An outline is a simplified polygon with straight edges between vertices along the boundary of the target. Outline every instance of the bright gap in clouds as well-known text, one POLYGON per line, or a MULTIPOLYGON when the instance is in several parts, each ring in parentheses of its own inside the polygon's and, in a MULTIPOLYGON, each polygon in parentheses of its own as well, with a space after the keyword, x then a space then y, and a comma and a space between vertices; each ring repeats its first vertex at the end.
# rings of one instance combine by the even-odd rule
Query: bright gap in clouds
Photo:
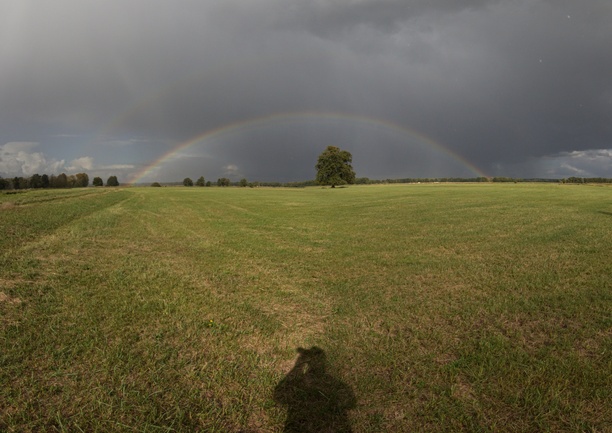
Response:
POLYGON ((580 177, 603 177, 612 178, 612 149, 598 149, 594 150, 590 150, 566 152, 562 152, 558 154, 542 158, 542 165, 543 173, 546 173, 552 177, 569 177, 573 176, 580 177))
POLYGON ((126 178, 128 173, 134 170, 135 166, 131 164, 120 164, 96 165, 93 157, 89 156, 79 157, 67 162, 64 160, 57 160, 49 157, 42 152, 38 151, 39 143, 33 142, 10 142, 0 146, 0 175, 7 177, 28 177, 34 174, 59 174, 63 172, 67 174, 75 174, 81 172, 85 172, 91 177, 98 176, 103 177, 107 177, 111 175, 117 175, 126 178))
POLYGON ((49 159, 41 152, 32 151, 40 144, 35 142, 10 142, 0 146, 0 174, 10 177, 15 176, 30 176, 36 173, 40 174, 45 173, 52 174, 62 170, 65 164, 64 160, 49 159))
POLYGON ((571 177, 594 178, 612 178, 612 149, 593 149, 586 150, 562 152, 538 157, 532 157, 525 161, 515 164, 497 164, 494 171, 495 175, 515 177, 518 178, 540 178, 561 179, 571 177))

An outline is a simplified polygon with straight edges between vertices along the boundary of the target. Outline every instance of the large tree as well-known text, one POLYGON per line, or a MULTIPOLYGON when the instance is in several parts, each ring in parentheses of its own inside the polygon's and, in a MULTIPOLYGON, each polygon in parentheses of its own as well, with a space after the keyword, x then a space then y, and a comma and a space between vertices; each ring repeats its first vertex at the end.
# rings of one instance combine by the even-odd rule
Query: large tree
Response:
POLYGON ((352 184, 355 180, 355 173, 352 167, 352 156, 348 151, 344 151, 334 146, 328 146, 326 150, 319 156, 316 166, 317 173, 316 178, 317 183, 324 185, 331 185, 333 189, 337 185, 352 184))
POLYGON ((106 184, 108 186, 114 187, 119 186, 119 182, 118 181, 117 176, 110 176, 107 181, 106 184))

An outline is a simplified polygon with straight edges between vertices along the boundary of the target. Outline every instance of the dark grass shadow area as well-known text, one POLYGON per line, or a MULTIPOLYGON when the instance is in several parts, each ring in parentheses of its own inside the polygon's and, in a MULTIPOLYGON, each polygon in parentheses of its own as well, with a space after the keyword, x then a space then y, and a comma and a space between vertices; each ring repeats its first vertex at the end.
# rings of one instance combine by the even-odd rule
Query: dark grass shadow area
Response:
POLYGON ((609 216, 612 216, 612 212, 602 211, 598 211, 598 213, 609 216))
POLYGON ((314 346, 309 349, 297 348, 298 357, 292 370, 279 382, 274 391, 274 400, 278 403, 287 407, 288 412, 284 428, 284 433, 311 432, 339 432, 348 433, 352 431, 347 411, 356 407, 356 400, 352 387, 327 373, 327 361, 325 353, 321 348, 314 346))

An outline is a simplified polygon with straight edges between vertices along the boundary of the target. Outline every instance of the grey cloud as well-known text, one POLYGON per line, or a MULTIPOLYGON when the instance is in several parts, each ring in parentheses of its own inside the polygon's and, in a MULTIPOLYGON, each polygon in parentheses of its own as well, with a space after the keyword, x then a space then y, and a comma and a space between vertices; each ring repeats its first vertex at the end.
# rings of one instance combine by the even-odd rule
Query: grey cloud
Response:
POLYGON ((291 25, 303 28, 319 36, 326 37, 336 37, 348 31, 362 26, 375 28, 386 33, 393 33, 408 20, 415 19, 425 15, 441 13, 448 14, 468 9, 481 8, 499 0, 459 0, 455 1, 437 0, 362 0, 358 1, 350 0, 302 2, 290 9, 286 16, 291 25))
MULTIPOLYGON (((179 143, 220 126, 277 113, 312 111, 335 111, 382 119, 420 132, 488 171, 538 169, 530 160, 566 152, 611 148, 612 58, 610 51, 612 9, 606 0, 582 2, 542 0, 414 1, 385 0, 291 1, 188 1, 177 3, 158 1, 57 1, 52 4, 25 1, 0 4, 0 51, 3 61, 0 77, 0 142, 35 141, 49 158, 70 161, 88 154, 104 165, 124 164, 142 167, 179 143)), ((426 155, 394 150, 403 145, 394 139, 345 126, 317 131, 300 124, 289 130, 267 129, 241 138, 231 137, 205 151, 215 153, 197 160, 217 177, 223 175, 223 167, 234 163, 247 176, 312 177, 312 159, 321 145, 333 144, 354 149, 354 159, 364 173, 409 176, 425 167, 446 169, 426 155), (360 155, 369 163, 360 166, 360 155)))

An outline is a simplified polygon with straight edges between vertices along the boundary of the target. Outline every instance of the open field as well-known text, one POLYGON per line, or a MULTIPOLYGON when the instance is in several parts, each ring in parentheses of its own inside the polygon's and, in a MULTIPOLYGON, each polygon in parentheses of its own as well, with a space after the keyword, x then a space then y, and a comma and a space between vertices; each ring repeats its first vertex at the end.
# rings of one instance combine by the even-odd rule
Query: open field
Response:
POLYGON ((352 186, 333 189, 167 188, 85 189, 0 195, 0 431, 139 431, 282 432, 288 409, 315 422, 339 421, 344 410, 355 432, 401 431, 612 432, 612 187, 521 184, 352 186), (319 346, 326 354, 327 371, 311 380, 320 386, 315 394, 289 395, 282 380, 295 364, 297 347, 319 346), (336 407, 323 407, 327 401, 336 401, 336 407))

